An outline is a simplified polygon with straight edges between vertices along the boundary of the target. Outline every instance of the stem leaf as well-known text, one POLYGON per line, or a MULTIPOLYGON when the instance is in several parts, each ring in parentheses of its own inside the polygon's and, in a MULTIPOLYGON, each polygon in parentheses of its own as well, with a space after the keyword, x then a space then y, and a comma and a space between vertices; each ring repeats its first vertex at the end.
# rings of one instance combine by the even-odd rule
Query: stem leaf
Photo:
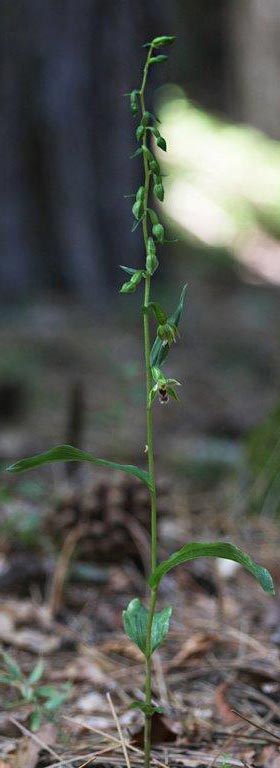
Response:
POLYGON ((118 470, 137 477, 149 487, 150 487, 149 473, 136 466, 127 464, 123 464, 94 457, 91 453, 86 452, 69 445, 59 445, 45 452, 20 460, 6 468, 6 472, 17 473, 37 468, 46 464, 61 461, 65 462, 76 461, 85 461, 90 462, 98 466, 102 466, 118 470))
MULTIPOLYGON (((138 598, 134 598, 129 604, 127 608, 123 613, 123 618, 124 628, 127 635, 139 648, 146 657, 147 630, 149 617, 149 611, 143 606, 138 598)), ((170 619, 172 612, 172 607, 166 607, 163 611, 154 613, 151 634, 151 653, 162 644, 168 632, 170 619)))
POLYGON ((255 563, 250 556, 238 547, 226 542, 200 543, 194 542, 190 542, 174 553, 166 560, 161 562, 154 571, 149 580, 150 588, 155 588, 160 582, 162 577, 172 569, 178 565, 195 560, 200 557, 207 557, 222 558, 234 561, 240 564, 255 577, 265 592, 270 594, 274 594, 274 587, 272 577, 267 569, 255 563))

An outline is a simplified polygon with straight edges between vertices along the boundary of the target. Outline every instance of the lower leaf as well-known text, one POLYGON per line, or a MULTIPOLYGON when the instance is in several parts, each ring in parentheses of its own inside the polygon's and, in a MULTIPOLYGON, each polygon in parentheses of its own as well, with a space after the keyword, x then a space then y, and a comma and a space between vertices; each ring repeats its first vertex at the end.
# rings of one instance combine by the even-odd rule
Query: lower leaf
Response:
MULTIPOLYGON (((127 635, 139 648, 146 657, 147 632, 149 612, 141 603, 139 599, 135 598, 129 604, 127 608, 123 613, 123 618, 124 628, 127 635)), ((155 649, 161 645, 167 635, 172 611, 172 607, 168 607, 159 612, 154 613, 151 636, 151 655, 155 649)))
POLYGON ((130 704, 130 709, 138 709, 144 714, 150 717, 154 714, 157 713, 162 714, 164 713, 164 709, 162 706, 158 706, 150 705, 140 701, 133 701, 131 705, 130 704))

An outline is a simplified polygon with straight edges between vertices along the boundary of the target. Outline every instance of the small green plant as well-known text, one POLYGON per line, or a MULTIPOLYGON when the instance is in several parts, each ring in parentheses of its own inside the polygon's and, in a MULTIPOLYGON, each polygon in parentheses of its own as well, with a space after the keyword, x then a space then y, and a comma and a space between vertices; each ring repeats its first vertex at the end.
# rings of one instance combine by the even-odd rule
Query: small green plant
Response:
POLYGON ((144 263, 136 269, 122 265, 129 278, 120 289, 122 294, 133 294, 140 286, 144 286, 143 317, 144 351, 146 383, 146 443, 147 469, 97 458, 91 454, 67 445, 58 446, 46 452, 17 462, 8 468, 10 472, 16 473, 57 461, 88 461, 97 466, 112 468, 135 475, 149 488, 151 503, 151 571, 147 586, 147 608, 138 598, 132 599, 123 615, 124 628, 129 638, 133 640, 142 652, 145 665, 145 703, 138 701, 133 704, 142 711, 145 719, 144 736, 144 766, 150 768, 152 715, 160 709, 153 705, 152 692, 152 654, 163 642, 167 636, 172 610, 172 606, 156 611, 159 586, 163 577, 173 568, 201 557, 225 558, 242 564, 257 580, 267 593, 274 594, 272 578, 266 569, 258 565, 238 547, 226 542, 189 542, 163 562, 158 562, 157 549, 158 536, 157 527, 157 494, 155 472, 153 422, 153 409, 156 398, 164 405, 171 398, 177 400, 178 381, 164 374, 163 365, 178 336, 178 327, 182 315, 186 290, 186 285, 182 290, 174 312, 168 313, 151 296, 151 282, 159 266, 158 250, 167 241, 164 227, 153 204, 164 200, 163 178, 158 160, 155 155, 152 141, 165 153, 167 149, 166 142, 160 133, 156 116, 146 108, 145 102, 147 79, 150 68, 166 60, 168 56, 157 52, 175 42, 173 36, 162 36, 154 39, 146 45, 147 55, 140 87, 129 94, 131 110, 134 117, 139 119, 136 128, 136 139, 139 145, 134 156, 141 158, 143 165, 143 181, 133 197, 132 211, 134 219, 133 229, 141 225, 143 237, 144 263), (153 344, 151 340, 152 324, 155 320, 156 326, 153 344))
POLYGON ((68 697, 70 690, 70 684, 66 683, 58 688, 50 685, 45 685, 39 684, 45 668, 41 658, 28 676, 25 675, 16 661, 7 653, 2 651, 1 654, 3 662, 3 666, 0 672, 0 685, 4 685, 16 689, 18 693, 18 698, 16 702, 12 702, 12 706, 27 706, 32 709, 29 718, 29 723, 30 729, 34 732, 38 730, 43 719, 52 720, 57 710, 61 707, 68 697))

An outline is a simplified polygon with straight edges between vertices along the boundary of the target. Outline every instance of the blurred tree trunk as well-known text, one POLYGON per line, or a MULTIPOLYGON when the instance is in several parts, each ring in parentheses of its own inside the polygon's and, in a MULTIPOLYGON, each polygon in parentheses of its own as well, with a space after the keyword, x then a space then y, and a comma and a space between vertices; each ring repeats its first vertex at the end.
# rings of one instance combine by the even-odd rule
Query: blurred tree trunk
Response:
POLYGON ((3 0, 0 12, 2 35, 1 55, 3 116, 2 159, 5 170, 4 188, 0 194, 0 209, 6 248, 0 262, 0 291, 6 296, 17 296, 29 290, 47 287, 69 289, 98 304, 116 278, 116 264, 140 259, 138 238, 131 235, 130 201, 124 199, 124 195, 134 191, 137 183, 138 166, 128 158, 133 147, 133 126, 127 100, 122 96, 138 83, 143 55, 141 44, 159 32, 159 27, 171 31, 169 24, 176 10, 166 12, 159 1, 139 0, 58 0, 3 0))
POLYGON ((234 116, 261 129, 276 139, 280 139, 280 60, 279 51, 280 29, 280 0, 236 0, 230 3, 230 20, 229 33, 232 45, 235 83, 234 116))

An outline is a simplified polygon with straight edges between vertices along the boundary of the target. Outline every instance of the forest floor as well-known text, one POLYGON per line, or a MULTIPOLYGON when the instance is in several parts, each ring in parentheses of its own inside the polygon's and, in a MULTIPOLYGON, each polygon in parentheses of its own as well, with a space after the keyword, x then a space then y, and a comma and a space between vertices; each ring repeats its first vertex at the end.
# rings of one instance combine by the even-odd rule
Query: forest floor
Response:
MULTIPOLYGON (((93 765, 124 767, 123 738, 131 767, 142 765, 143 716, 130 706, 144 688, 141 652, 123 635, 121 613, 132 597, 145 597, 145 576, 149 568, 148 498, 137 480, 123 480, 114 474, 58 465, 40 472, 9 479, 3 472, 1 487, 0 604, 0 643, 26 679, 42 657, 45 665, 33 675, 31 700, 1 679, 0 768, 38 768, 93 765), (37 690, 43 686, 52 687, 40 703, 61 695, 61 701, 55 712, 45 707, 40 728, 32 734, 30 724, 37 690)), ((187 380, 181 404, 155 410, 157 441, 161 454, 158 473, 160 550, 163 557, 189 540, 225 538, 241 546, 272 572, 277 590, 280 581, 279 564, 280 527, 278 520, 263 514, 248 515, 248 470, 243 446, 247 435, 276 402, 279 373, 276 330, 280 312, 272 291, 269 302, 264 292, 255 305, 249 287, 238 293, 238 310, 228 317, 233 298, 213 288, 218 321, 203 312, 204 300, 189 318, 190 339, 176 351, 173 374, 187 380)), ((167 643, 154 654, 153 699, 164 711, 153 718, 153 766, 193 768, 280 768, 280 719, 279 598, 266 596, 251 576, 232 563, 200 560, 167 576, 160 592, 160 606, 173 604, 173 617, 167 643)), ((70 318, 67 309, 47 306, 26 311, 24 321, 16 316, 0 329, 0 341, 3 359, 0 384, 1 464, 60 442, 73 442, 98 455, 143 463, 145 436, 142 411, 142 378, 139 366, 140 340, 135 347, 134 333, 138 331, 129 320, 88 324, 80 312, 70 318)), ((20 675, 19 671, 3 658, 1 674, 20 675)))

